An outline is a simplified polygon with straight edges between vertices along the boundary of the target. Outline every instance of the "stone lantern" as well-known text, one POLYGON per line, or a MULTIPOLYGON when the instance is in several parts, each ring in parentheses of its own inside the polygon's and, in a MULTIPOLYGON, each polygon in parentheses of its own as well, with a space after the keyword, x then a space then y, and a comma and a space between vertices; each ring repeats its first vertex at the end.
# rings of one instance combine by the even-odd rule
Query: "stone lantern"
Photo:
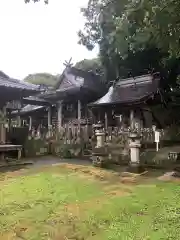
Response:
POLYGON ((96 144, 96 148, 100 148, 104 146, 105 142, 105 133, 103 127, 103 125, 99 123, 94 125, 93 124, 94 131, 95 129, 95 134, 97 142, 96 144))
POLYGON ((93 148, 92 157, 93 165, 96 166, 101 167, 105 165, 108 154, 107 154, 105 146, 105 134, 102 123, 101 125, 100 123, 93 125, 93 127, 95 131, 96 141, 96 145, 94 149, 93 148))
POLYGON ((130 164, 128 168, 128 170, 129 172, 140 173, 144 171, 143 167, 140 164, 140 153, 141 143, 140 139, 141 141, 141 136, 136 132, 132 132, 129 134, 130 144, 129 142, 130 152, 130 164))

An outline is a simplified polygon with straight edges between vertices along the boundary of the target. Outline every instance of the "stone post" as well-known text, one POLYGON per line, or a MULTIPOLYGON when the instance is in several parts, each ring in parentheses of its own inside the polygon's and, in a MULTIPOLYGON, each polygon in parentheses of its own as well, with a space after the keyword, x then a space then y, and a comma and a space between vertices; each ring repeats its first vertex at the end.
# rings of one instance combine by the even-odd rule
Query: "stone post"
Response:
POLYGON ((93 150, 93 154, 92 152, 93 158, 92 156, 93 164, 94 166, 103 167, 106 163, 106 161, 108 158, 105 147, 105 133, 102 125, 100 124, 98 124, 93 126, 95 130, 96 140, 97 140, 96 145, 96 146, 93 150))
POLYGON ((144 170, 142 166, 140 164, 140 149, 141 145, 140 140, 140 136, 136 133, 130 133, 129 137, 130 139, 129 148, 130 146, 130 164, 128 168, 129 173, 130 172, 137 173, 142 173, 144 170))

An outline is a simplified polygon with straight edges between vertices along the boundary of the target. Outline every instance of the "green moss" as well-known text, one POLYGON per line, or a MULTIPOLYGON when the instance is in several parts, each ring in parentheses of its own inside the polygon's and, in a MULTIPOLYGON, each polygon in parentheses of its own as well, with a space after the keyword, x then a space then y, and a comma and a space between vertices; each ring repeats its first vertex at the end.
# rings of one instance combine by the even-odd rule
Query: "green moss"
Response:
POLYGON ((30 139, 32 140, 27 140, 24 146, 25 152, 25 156, 28 157, 33 157, 41 155, 46 155, 48 152, 48 146, 44 140, 40 139, 30 139))
POLYGON ((64 158, 73 158, 82 157, 83 155, 83 153, 86 148, 87 147, 83 144, 65 144, 63 143, 65 142, 60 141, 52 143, 51 148, 51 153, 54 155, 64 158))

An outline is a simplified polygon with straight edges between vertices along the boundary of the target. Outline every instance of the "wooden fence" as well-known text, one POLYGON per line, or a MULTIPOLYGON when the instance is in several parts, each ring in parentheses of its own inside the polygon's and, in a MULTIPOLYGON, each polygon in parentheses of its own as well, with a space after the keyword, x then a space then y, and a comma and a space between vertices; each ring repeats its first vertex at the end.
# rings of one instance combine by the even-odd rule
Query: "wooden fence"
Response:
MULTIPOLYGON (((123 142, 128 141, 129 138, 128 137, 130 132, 130 128, 123 128, 117 127, 111 128, 113 127, 108 127, 106 133, 106 142, 109 142, 118 141, 118 139, 123 142)), ((138 134, 142 137, 141 138, 142 143, 154 143, 155 139, 155 133, 152 129, 148 128, 143 128, 138 130, 137 129, 138 134)), ((164 130, 159 130, 160 136, 160 141, 164 139, 166 135, 164 130)))
MULTIPOLYGON (((29 134, 29 136, 43 138, 53 138, 57 140, 63 140, 65 144, 73 144, 83 142, 90 142, 93 138, 94 142, 96 139, 95 132, 92 126, 93 125, 83 125, 79 126, 71 124, 67 124, 57 129, 58 128, 54 128, 47 130, 46 128, 42 129, 39 129, 35 131, 33 129, 29 134)), ((107 143, 120 142, 125 144, 129 139, 130 128, 125 129, 118 127, 108 127, 105 131, 104 129, 105 135, 105 140, 107 143)), ((138 132, 141 137, 142 144, 143 143, 154 143, 155 138, 155 134, 153 130, 149 128, 143 128, 138 130, 138 132)), ((166 134, 164 130, 159 130, 160 136, 160 141, 165 139, 166 135, 166 134)))

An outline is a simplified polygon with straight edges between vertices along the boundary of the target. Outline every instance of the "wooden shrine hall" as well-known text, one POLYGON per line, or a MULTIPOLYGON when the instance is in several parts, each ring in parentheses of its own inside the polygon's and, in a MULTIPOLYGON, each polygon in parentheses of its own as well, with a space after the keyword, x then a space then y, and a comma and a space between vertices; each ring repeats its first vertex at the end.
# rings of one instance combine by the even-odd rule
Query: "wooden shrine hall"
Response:
POLYGON ((92 116, 87 107, 88 103, 92 102, 103 96, 106 93, 107 89, 100 76, 91 72, 84 71, 70 66, 66 66, 58 81, 56 85, 53 89, 37 95, 23 99, 23 103, 28 105, 23 108, 18 112, 16 112, 16 115, 20 115, 22 119, 29 119, 30 125, 39 123, 45 126, 49 126, 56 125, 59 129, 65 124, 80 124, 86 124, 91 121, 92 116))
POLYGON ((23 108, 22 107, 22 98, 27 97, 38 93, 39 91, 38 87, 35 85, 27 83, 14 79, 11 78, 2 72, 0 72, 0 148, 1 160, 5 158, 4 157, 5 152, 12 151, 18 151, 18 159, 19 157, 20 159, 22 146, 20 145, 15 145, 6 141, 6 131, 9 125, 8 118, 7 116, 9 115, 11 111, 19 109, 23 108))

